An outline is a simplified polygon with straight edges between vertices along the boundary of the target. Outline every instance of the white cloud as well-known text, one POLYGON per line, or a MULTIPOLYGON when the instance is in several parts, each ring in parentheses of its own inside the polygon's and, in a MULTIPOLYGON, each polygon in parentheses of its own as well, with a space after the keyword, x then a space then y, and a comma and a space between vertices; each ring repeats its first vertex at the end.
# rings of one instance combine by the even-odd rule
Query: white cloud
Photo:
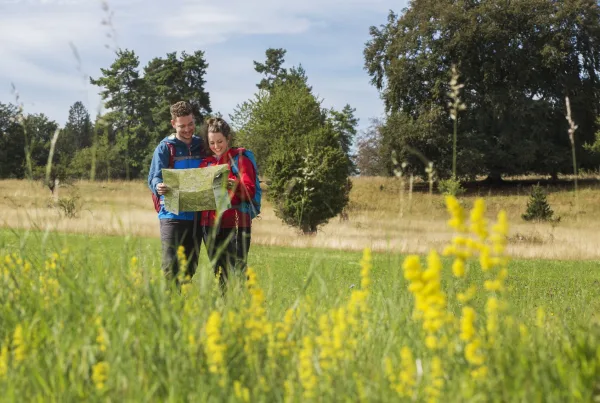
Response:
POLYGON ((163 56, 168 52, 204 50, 209 64, 206 87, 210 94, 213 108, 227 114, 238 104, 253 96, 260 77, 254 70, 252 61, 264 59, 264 50, 269 47, 283 47, 287 49, 286 61, 288 66, 302 63, 316 92, 325 98, 325 104, 341 108, 346 102, 357 108, 357 113, 365 123, 368 117, 381 109, 381 103, 362 66, 362 48, 368 37, 368 26, 383 24, 389 8, 399 11, 404 5, 391 0, 306 0, 294 2, 275 0, 224 0, 218 3, 206 0, 173 0, 170 4, 156 0, 115 0, 108 2, 110 12, 114 12, 112 23, 118 37, 107 38, 110 27, 100 24, 108 15, 97 0, 0 0, 0 37, 5 38, 0 50, 0 102, 13 102, 14 98, 10 91, 10 82, 16 83, 27 108, 34 112, 44 112, 62 124, 66 119, 69 106, 79 99, 85 102, 93 115, 99 102, 98 89, 85 82, 82 74, 99 77, 101 68, 107 68, 114 60, 114 55, 105 45, 136 50, 142 68, 151 58, 163 56), (69 42, 76 46, 80 61, 75 58, 69 42))

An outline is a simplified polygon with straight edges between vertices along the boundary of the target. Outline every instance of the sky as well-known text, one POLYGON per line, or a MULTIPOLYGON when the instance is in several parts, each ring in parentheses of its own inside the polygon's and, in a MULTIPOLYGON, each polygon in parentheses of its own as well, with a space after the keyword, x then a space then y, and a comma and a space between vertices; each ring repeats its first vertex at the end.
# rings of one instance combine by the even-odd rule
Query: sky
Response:
POLYGON ((369 125, 369 120, 383 114, 383 103, 364 68, 363 49, 369 38, 369 26, 385 24, 390 9, 399 14, 406 5, 407 0, 296 0, 285 2, 281 0, 195 0, 110 0, 0 0, 0 103, 22 103, 26 113, 43 113, 63 126, 67 120, 69 107, 77 101, 83 101, 93 118, 101 108, 99 88, 90 84, 88 77, 99 78, 102 68, 108 68, 115 59, 115 49, 133 49, 140 59, 140 72, 153 57, 163 57, 170 52, 203 50, 209 66, 205 77, 213 111, 220 112, 227 118, 237 105, 252 97, 261 78, 254 70, 253 60, 264 62, 267 47, 287 49, 284 67, 303 65, 314 91, 323 101, 323 107, 341 109, 346 103, 356 108, 360 131, 369 125))

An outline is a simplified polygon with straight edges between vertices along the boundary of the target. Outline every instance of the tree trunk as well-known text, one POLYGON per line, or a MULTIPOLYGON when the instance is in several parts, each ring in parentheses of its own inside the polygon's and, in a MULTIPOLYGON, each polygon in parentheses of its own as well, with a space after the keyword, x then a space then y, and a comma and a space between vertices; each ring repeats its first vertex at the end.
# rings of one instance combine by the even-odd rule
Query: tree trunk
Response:
POLYGON ((316 235, 317 231, 316 227, 314 225, 307 223, 302 226, 303 235, 310 235, 308 236, 316 235))
POLYGON ((485 180, 484 182, 491 185, 495 185, 502 184, 503 180, 501 174, 498 172, 490 172, 488 176, 485 180))

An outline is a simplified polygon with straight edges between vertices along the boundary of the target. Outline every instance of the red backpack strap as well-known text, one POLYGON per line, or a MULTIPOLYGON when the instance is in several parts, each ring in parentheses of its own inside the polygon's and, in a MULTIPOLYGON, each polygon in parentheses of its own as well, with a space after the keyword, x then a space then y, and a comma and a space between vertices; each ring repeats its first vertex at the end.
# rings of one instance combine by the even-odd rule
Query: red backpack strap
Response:
POLYGON ((176 152, 175 147, 173 144, 167 142, 166 144, 168 148, 170 153, 169 158, 169 163, 168 168, 172 169, 174 166, 174 161, 176 152))

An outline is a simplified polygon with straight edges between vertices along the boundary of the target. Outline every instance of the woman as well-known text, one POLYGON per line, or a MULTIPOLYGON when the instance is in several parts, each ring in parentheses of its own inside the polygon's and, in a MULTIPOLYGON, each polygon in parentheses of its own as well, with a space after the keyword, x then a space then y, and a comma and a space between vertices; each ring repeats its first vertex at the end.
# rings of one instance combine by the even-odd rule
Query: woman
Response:
POLYGON ((221 118, 210 118, 205 123, 205 128, 202 135, 207 149, 212 153, 200 163, 199 168, 222 164, 228 164, 230 170, 228 182, 228 190, 233 208, 227 210, 218 218, 214 210, 201 212, 200 224, 202 227, 204 239, 210 261, 212 262, 215 275, 220 272, 220 283, 224 285, 231 270, 241 273, 246 271, 248 251, 250 246, 252 220, 250 214, 240 211, 238 207, 244 202, 251 202, 256 192, 256 173, 252 161, 244 155, 244 149, 230 147, 231 141, 231 130, 228 124, 221 118))

